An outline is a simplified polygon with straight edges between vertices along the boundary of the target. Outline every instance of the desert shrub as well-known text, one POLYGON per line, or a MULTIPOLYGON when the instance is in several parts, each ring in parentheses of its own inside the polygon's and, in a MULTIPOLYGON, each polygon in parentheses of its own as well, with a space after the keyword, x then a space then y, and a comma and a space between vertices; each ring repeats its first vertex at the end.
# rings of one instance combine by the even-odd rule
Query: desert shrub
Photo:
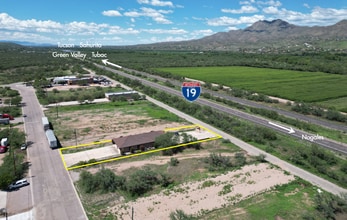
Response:
POLYGON ((227 169, 233 166, 232 165, 230 158, 231 157, 223 156, 220 154, 211 153, 208 157, 204 159, 204 162, 208 164, 208 169, 211 171, 218 171, 216 170, 222 171, 227 169))
POLYGON ((179 162, 177 158, 172 157, 170 160, 169 164, 172 166, 177 166, 179 162))
POLYGON ((138 170, 132 174, 130 176, 127 182, 126 190, 133 196, 138 196, 143 194, 147 192, 152 189, 154 185, 158 184, 160 182, 158 176, 158 174, 153 171, 149 168, 148 167, 144 167, 143 169, 138 170))

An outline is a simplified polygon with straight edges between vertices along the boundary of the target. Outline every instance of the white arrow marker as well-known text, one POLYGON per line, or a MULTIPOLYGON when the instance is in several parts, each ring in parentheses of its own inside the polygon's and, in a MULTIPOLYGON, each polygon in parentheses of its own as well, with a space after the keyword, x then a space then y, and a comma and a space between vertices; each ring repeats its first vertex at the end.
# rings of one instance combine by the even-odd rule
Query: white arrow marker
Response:
POLYGON ((289 134, 295 133, 294 129, 292 127, 288 128, 274 123, 272 122, 267 122, 270 124, 274 126, 278 127, 287 131, 288 131, 289 134))
POLYGON ((102 63, 105 65, 109 64, 110 65, 121 69, 122 67, 122 66, 109 62, 108 59, 104 59, 103 58, 102 63))

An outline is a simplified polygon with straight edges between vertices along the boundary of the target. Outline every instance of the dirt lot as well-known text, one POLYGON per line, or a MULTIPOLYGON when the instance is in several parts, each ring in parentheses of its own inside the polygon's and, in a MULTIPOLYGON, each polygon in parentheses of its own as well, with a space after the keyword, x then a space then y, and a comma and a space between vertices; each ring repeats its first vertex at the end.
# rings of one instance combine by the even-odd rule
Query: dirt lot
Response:
MULTIPOLYGON (((214 177, 210 177, 201 181, 189 182, 178 185, 171 189, 166 189, 157 194, 140 198, 134 201, 126 202, 117 199, 103 211, 112 213, 120 219, 131 219, 131 208, 134 207, 134 219, 168 219, 170 213, 178 209, 182 210, 188 214, 198 214, 205 211, 220 208, 228 204, 232 204, 244 199, 271 189, 274 186, 287 183, 293 180, 295 176, 283 174, 284 172, 275 168, 268 164, 261 163, 257 165, 247 165, 238 170, 214 177), (207 187, 205 183, 207 180, 211 183, 207 187)), ((60 124, 58 131, 58 136, 63 146, 75 145, 74 131, 77 131, 77 140, 78 144, 110 139, 121 136, 146 132, 153 130, 162 130, 166 128, 177 127, 185 125, 188 123, 170 122, 166 120, 156 119, 144 114, 140 106, 137 108, 131 108, 131 110, 121 111, 116 108, 110 110, 98 109, 79 111, 63 112, 59 113, 59 117, 55 123, 60 124)), ((142 167, 148 164, 154 164, 161 165, 168 162, 169 157, 154 157, 148 160, 117 163, 104 165, 119 174, 132 167, 142 167)), ((206 156, 208 152, 203 153, 201 152, 190 155, 181 155, 179 159, 190 158, 197 158, 206 156)), ((78 178, 78 172, 72 171, 70 173, 75 182, 78 178)), ((89 171, 96 171, 97 168, 90 168, 89 171)))
POLYGON ((134 207, 134 219, 168 219, 171 212, 180 209, 189 214, 198 214, 210 210, 221 208, 226 205, 235 203, 239 201, 263 192, 270 190, 273 186, 284 184, 294 180, 294 175, 287 175, 282 171, 272 167, 271 165, 262 163, 258 165, 248 165, 239 170, 227 173, 213 178, 209 178, 202 181, 190 182, 179 185, 170 190, 164 190, 158 194, 145 197, 126 203, 121 203, 112 207, 109 207, 107 211, 112 212, 121 219, 131 219, 131 207, 134 207), (213 184, 205 185, 208 180, 213 184))

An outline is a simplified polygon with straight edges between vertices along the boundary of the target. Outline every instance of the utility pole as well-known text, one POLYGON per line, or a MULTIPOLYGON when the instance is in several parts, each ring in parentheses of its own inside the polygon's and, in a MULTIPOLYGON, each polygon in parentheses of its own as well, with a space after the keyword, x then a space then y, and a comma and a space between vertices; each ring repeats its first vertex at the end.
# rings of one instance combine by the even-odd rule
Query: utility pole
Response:
POLYGON ((132 206, 132 210, 131 219, 134 220, 134 208, 132 206))
MULTIPOLYGON (((10 150, 12 154, 13 160, 14 174, 15 177, 16 175, 16 166, 15 162, 14 147, 12 146, 10 146, 10 150)), ((12 137, 10 137, 12 133, 12 129, 11 122, 9 124, 9 132, 8 137, 9 139, 12 137)))
POLYGON ((78 143, 77 142, 77 131, 78 130, 74 129, 75 139, 76 145, 75 145, 76 147, 78 143))
POLYGON ((56 101, 56 118, 58 118, 59 117, 58 112, 58 103, 56 101))

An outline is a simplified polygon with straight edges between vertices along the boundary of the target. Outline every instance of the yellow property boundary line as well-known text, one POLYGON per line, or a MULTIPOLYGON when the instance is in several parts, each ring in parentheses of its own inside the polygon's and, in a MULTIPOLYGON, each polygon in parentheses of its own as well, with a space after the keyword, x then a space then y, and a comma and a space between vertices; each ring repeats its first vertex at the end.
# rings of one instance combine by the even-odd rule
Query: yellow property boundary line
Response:
POLYGON ((215 137, 200 140, 181 144, 176 145, 163 148, 160 148, 156 149, 128 155, 125 156, 121 156, 109 159, 99 161, 95 162, 71 167, 67 167, 62 151, 64 150, 77 148, 82 147, 111 142, 111 140, 107 140, 85 144, 83 144, 75 146, 71 146, 63 148, 60 148, 59 151, 64 166, 67 171, 71 170, 86 167, 100 164, 119 160, 138 156, 153 153, 176 148, 193 144, 205 142, 215 140, 222 138, 222 136, 200 125, 196 124, 195 125, 191 125, 172 128, 164 129, 165 132, 170 131, 200 127, 200 128, 209 132, 215 135, 215 137))

